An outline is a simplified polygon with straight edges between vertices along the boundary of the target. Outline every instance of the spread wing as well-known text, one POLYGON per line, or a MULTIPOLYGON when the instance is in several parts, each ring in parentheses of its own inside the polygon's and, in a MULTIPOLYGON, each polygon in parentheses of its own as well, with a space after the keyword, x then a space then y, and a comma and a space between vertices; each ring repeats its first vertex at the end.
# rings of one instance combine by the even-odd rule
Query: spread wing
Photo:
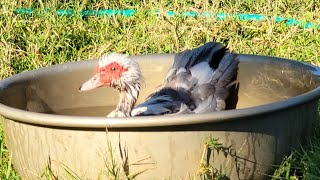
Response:
POLYGON ((135 107, 131 113, 132 116, 155 115, 193 113, 204 113, 223 110, 227 108, 235 108, 237 100, 237 95, 233 98, 227 101, 228 97, 231 97, 230 93, 237 94, 235 82, 236 80, 238 65, 237 55, 231 53, 227 53, 226 47, 219 43, 211 42, 192 50, 186 50, 176 55, 172 66, 168 72, 162 87, 157 91, 149 96, 145 102, 135 107))

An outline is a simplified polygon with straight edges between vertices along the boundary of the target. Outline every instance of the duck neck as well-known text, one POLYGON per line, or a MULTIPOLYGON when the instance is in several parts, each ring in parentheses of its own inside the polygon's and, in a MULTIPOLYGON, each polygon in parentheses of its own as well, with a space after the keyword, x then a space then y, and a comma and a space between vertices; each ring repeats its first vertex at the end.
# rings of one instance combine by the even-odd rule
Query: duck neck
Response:
POLYGON ((118 104, 116 108, 113 113, 113 117, 127 117, 131 116, 131 112, 137 101, 140 91, 140 84, 130 85, 126 84, 128 85, 125 85, 125 88, 119 88, 118 90, 120 94, 120 96, 118 104))

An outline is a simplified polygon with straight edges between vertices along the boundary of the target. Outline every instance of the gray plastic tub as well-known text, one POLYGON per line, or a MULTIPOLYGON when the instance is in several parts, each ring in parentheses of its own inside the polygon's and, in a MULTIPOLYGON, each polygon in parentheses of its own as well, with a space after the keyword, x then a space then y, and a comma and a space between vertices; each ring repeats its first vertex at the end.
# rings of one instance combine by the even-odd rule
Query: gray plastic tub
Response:
MULTIPOLYGON (((199 166, 210 163, 215 172, 221 173, 231 179, 257 179, 268 178, 272 173, 275 165, 279 165, 284 157, 293 149, 299 146, 312 131, 312 127, 318 118, 318 99, 320 95, 319 80, 319 68, 303 63, 278 58, 248 55, 240 55, 239 79, 240 85, 238 106, 236 110, 232 110, 207 114, 202 114, 171 116, 155 116, 120 118, 109 118, 103 117, 116 105, 118 98, 117 93, 110 88, 101 88, 85 93, 78 93, 78 87, 93 74, 97 61, 95 60, 67 63, 18 74, 0 81, 0 114, 5 117, 3 123, 6 142, 11 153, 14 167, 23 178, 32 179, 39 178, 49 163, 52 170, 57 176, 66 178, 70 177, 66 171, 85 179, 94 179, 107 177, 110 169, 119 169, 121 180, 126 173, 132 175, 141 172, 136 179, 185 179, 197 177, 205 170, 199 166), (209 137, 218 139, 217 142, 222 144, 219 153, 217 150, 209 151, 205 145, 209 137)), ((173 58, 172 54, 133 56, 131 57, 139 60, 145 80, 139 100, 140 102, 161 84, 169 67, 171 66, 173 58)))

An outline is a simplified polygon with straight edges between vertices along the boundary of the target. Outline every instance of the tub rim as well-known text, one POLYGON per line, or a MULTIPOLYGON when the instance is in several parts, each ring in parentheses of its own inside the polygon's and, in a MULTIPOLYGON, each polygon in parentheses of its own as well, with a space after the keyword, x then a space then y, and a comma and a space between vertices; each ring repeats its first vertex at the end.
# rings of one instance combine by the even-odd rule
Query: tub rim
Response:
MULTIPOLYGON (((147 116, 118 118, 97 117, 81 116, 73 116, 50 114, 38 113, 14 108, 0 103, 0 115, 11 120, 23 123, 44 126, 71 128, 128 128, 151 127, 172 126, 187 125, 209 123, 214 123, 232 121, 240 118, 249 117, 270 113, 301 105, 320 98, 320 85, 318 87, 306 93, 280 101, 247 108, 230 110, 203 114, 190 114, 166 116, 147 116)), ((40 73, 51 69, 55 69, 59 66, 63 67, 68 66, 73 63, 84 63, 82 64, 91 63, 98 60, 84 60, 77 62, 70 62, 20 73, 0 81, 0 89, 8 84, 12 83, 20 79, 26 79, 31 76, 34 76, 34 73, 40 73)), ((248 59, 258 57, 267 61, 272 59, 289 62, 307 67, 314 70, 317 75, 320 75, 320 68, 310 64, 303 62, 276 57, 244 54, 238 54, 248 59)), ((131 57, 147 56, 154 58, 166 58, 171 57, 175 54, 149 54, 147 55, 141 55, 133 56, 131 57)))

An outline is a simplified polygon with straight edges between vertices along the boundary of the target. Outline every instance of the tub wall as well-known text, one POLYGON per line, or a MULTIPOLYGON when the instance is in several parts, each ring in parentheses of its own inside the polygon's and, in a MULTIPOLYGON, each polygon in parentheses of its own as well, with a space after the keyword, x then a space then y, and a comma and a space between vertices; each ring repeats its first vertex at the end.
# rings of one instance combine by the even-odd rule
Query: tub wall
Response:
POLYGON ((317 101, 284 111, 244 119, 240 119, 235 122, 196 125, 192 126, 167 127, 148 129, 124 129, 114 130, 72 129, 50 128, 24 124, 10 120, 4 120, 4 130, 9 149, 13 156, 13 163, 18 171, 21 176, 28 179, 33 179, 43 172, 50 159, 52 170, 64 178, 68 177, 62 168, 64 164, 79 176, 86 179, 96 179, 107 172, 105 161, 110 168, 110 148, 117 163, 121 165, 120 150, 128 152, 129 168, 131 174, 141 171, 145 171, 136 178, 141 179, 150 179, 169 178, 176 179, 180 177, 184 179, 196 176, 199 171, 201 158, 205 149, 204 145, 207 137, 219 138, 218 142, 223 143, 223 147, 230 147, 227 157, 216 151, 210 154, 205 150, 204 163, 209 155, 209 161, 213 166, 232 179, 237 179, 238 175, 242 179, 259 179, 266 178, 263 173, 272 174, 272 166, 281 163, 283 157, 293 148, 298 147, 311 130, 311 125, 317 118, 317 101), (111 148, 107 146, 109 141, 111 148))

